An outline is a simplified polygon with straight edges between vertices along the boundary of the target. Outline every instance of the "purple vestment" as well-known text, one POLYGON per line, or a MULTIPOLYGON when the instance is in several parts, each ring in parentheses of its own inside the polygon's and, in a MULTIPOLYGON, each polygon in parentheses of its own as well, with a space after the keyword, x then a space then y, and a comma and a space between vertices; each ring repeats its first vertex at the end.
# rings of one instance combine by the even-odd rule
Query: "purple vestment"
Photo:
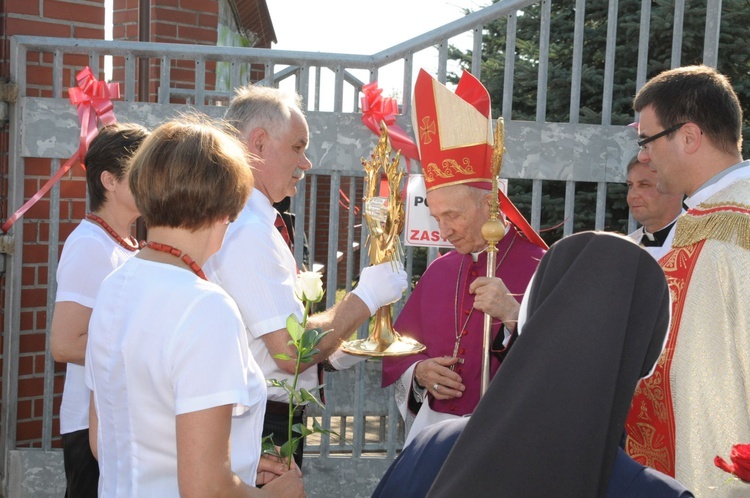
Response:
MULTIPOLYGON (((462 255, 453 250, 434 261, 424 273, 394 324, 394 329, 402 335, 413 338, 426 346, 426 350, 419 354, 401 357, 387 357, 383 359, 383 387, 393 384, 413 363, 433 357, 453 356, 457 328, 464 331, 457 356, 464 360, 464 364, 457 364, 455 371, 461 376, 466 389, 462 397, 446 400, 436 400, 429 395, 430 407, 435 411, 459 416, 472 413, 480 397, 484 313, 473 309, 474 295, 468 292, 469 286, 477 277, 486 276, 487 253, 482 252, 475 263, 470 254, 462 255)), ((502 279, 509 290, 520 302, 529 282, 545 251, 530 242, 509 225, 507 233, 498 245, 496 276, 502 279)), ((495 374, 501 363, 492 354, 491 377, 495 374)), ((501 327, 501 323, 497 320, 493 324, 493 341, 501 327)))

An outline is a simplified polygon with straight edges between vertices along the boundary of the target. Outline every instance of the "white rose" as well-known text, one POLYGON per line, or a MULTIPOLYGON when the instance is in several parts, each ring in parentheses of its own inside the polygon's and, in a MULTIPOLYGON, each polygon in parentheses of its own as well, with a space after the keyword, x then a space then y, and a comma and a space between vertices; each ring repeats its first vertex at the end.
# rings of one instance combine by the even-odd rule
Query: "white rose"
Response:
POLYGON ((297 298, 304 302, 305 301, 316 303, 322 299, 324 293, 322 281, 322 276, 319 272, 309 271, 298 273, 295 288, 295 294, 297 298))

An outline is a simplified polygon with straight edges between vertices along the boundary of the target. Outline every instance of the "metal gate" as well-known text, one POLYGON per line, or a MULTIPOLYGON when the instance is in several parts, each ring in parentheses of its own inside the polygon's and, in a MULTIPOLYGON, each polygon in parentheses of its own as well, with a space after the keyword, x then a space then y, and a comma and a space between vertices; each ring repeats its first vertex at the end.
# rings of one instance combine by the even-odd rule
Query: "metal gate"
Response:
MULTIPOLYGON (((597 184, 595 229, 604 229, 607 183, 624 183, 624 166, 636 151, 634 132, 625 125, 611 125, 615 35, 617 28, 617 0, 609 0, 602 119, 600 125, 578 123, 584 25, 585 0, 575 0, 576 17, 572 70, 570 122, 546 123, 547 62, 549 58, 550 0, 509 0, 498 3, 381 52, 367 56, 221 47, 15 36, 11 43, 11 78, 18 88, 18 100, 11 106, 8 193, 10 213, 24 203, 24 181, 35 158, 51 159, 50 177, 77 149, 79 125, 76 113, 64 94, 77 70, 87 64, 98 76, 105 56, 110 56, 122 79, 123 99, 113 104, 117 120, 138 122, 150 128, 179 113, 196 110, 220 119, 235 87, 249 68, 261 75, 257 84, 294 87, 303 97, 311 132, 309 155, 314 165, 294 201, 297 233, 305 233, 312 249, 323 232, 327 238, 328 254, 316 256, 326 268, 327 306, 334 304, 336 288, 350 289, 356 270, 365 263, 365 232, 357 226, 362 222, 341 198, 355 202, 364 182, 360 158, 368 157, 377 139, 362 123, 357 98, 363 84, 376 80, 384 66, 397 67, 403 75, 402 114, 396 121, 409 131, 415 53, 437 52, 437 78, 445 83, 450 39, 469 32, 473 38, 472 73, 480 75, 483 26, 496 19, 507 18, 504 100, 500 104, 506 124, 507 154, 502 176, 511 179, 528 179, 534 182, 530 217, 533 228, 540 228, 543 182, 566 181, 564 235, 572 234, 576 181, 597 184), (541 8, 537 109, 535 121, 512 120, 516 31, 519 12, 533 4, 541 8), (152 82, 157 102, 136 102, 138 59, 149 59, 158 69, 158 79, 152 82), (186 68, 195 76, 189 88, 178 88, 171 76, 176 68, 186 68), (36 66, 51 66, 51 79, 41 83, 30 78, 36 66), (216 71, 228 76, 226 90, 213 79, 216 71), (333 111, 320 110, 321 98, 331 98, 333 111), (36 91, 37 84, 51 87, 51 95, 36 91), (330 88, 321 88, 326 75, 334 79, 330 88)), ((327 436, 307 442, 305 472, 308 496, 348 497, 368 496, 402 445, 403 431, 390 389, 379 388, 380 362, 371 359, 349 371, 327 375, 328 410, 315 413, 326 427, 335 427, 347 433, 346 441, 330 440, 327 436)), ((53 449, 53 401, 61 386, 48 346, 43 365, 28 378, 43 379, 44 395, 40 402, 41 436, 36 448, 19 447, 17 433, 19 383, 28 379, 19 366, 23 357, 22 342, 30 326, 22 323, 23 276, 30 263, 23 260, 27 220, 21 219, 5 239, 5 291, 0 441, 4 492, 14 496, 56 495, 63 480, 60 451, 53 449)), ((57 184, 50 192, 46 266, 46 323, 35 323, 31 327, 48 335, 55 294, 55 276, 61 238, 60 225, 70 217, 59 208, 66 195, 57 184)), ((708 0, 704 62, 716 66, 721 0, 708 0)), ((651 1, 643 0, 636 87, 646 82, 651 1)), ((683 5, 678 1, 675 10, 675 46, 680 45, 683 5)), ((411 272, 414 250, 407 249, 407 269, 411 272)), ((294 256, 301 262, 303 248, 299 245, 294 256)), ((672 57, 672 66, 679 65, 679 51, 672 57)), ((364 326, 358 336, 366 337, 364 326)))

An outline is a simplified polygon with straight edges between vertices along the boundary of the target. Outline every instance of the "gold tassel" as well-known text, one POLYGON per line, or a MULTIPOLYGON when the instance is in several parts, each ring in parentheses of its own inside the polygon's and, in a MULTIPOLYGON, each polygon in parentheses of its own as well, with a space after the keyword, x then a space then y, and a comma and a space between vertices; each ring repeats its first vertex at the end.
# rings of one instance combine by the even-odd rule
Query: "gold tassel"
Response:
POLYGON ((705 215, 686 214, 679 218, 676 226, 673 247, 683 247, 694 244, 702 240, 718 240, 736 245, 750 251, 750 216, 745 213, 726 211, 720 211, 705 215))

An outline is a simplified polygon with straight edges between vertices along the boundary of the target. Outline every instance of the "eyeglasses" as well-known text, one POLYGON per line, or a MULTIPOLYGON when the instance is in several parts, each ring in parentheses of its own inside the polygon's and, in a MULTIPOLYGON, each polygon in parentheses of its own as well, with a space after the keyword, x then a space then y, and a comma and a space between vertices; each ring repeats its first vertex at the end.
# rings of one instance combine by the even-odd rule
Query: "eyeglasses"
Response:
POLYGON ((686 122, 684 122, 664 130, 652 136, 643 139, 636 142, 638 146, 640 152, 646 152, 646 145, 656 140, 677 130, 686 124, 686 122))

